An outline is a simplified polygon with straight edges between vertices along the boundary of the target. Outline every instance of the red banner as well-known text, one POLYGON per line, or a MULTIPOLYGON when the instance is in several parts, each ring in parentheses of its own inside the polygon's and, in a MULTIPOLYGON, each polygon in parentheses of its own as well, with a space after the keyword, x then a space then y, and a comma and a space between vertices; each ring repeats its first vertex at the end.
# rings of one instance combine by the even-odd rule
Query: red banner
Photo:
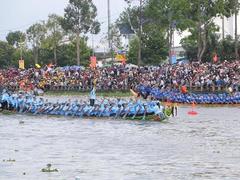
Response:
POLYGON ((217 62, 218 61, 218 57, 216 53, 213 58, 213 62, 217 62))
POLYGON ((96 68, 97 62, 96 56, 91 56, 90 59, 91 62, 90 67, 92 68, 96 68))

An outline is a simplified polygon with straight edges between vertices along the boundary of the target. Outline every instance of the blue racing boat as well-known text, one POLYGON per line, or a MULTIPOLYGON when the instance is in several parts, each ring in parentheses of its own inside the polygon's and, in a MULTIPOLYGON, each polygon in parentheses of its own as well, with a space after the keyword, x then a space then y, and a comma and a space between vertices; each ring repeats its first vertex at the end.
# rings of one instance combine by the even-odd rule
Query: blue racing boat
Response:
POLYGON ((171 107, 165 108, 160 102, 156 101, 143 101, 139 100, 107 99, 101 99, 95 102, 95 104, 93 105, 82 100, 78 101, 78 100, 71 101, 71 100, 61 103, 57 102, 50 102, 46 99, 41 98, 31 94, 15 92, 11 92, 4 90, 0 95, 0 108, 5 111, 7 110, 23 114, 44 115, 64 116, 79 117, 93 117, 100 118, 109 117, 126 119, 133 120, 152 120, 161 121, 167 119, 172 114, 171 107))

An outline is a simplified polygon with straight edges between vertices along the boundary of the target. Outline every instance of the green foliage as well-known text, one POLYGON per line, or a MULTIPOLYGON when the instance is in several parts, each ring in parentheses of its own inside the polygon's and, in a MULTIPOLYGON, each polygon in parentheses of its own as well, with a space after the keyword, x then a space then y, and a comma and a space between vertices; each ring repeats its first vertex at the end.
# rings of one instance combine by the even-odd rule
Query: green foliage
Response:
POLYGON ((62 17, 59 16, 55 14, 51 14, 50 16, 49 14, 48 22, 47 20, 46 27, 47 35, 43 41, 42 43, 42 47, 46 49, 52 50, 53 51, 52 55, 53 54, 54 63, 57 64, 57 49, 61 42, 63 38, 65 33, 63 29, 62 28, 60 22, 61 24, 62 17))
MULTIPOLYGON (((211 61, 215 53, 217 53, 218 49, 219 41, 220 36, 216 34, 216 31, 218 31, 218 27, 217 27, 212 23, 211 23, 206 31, 206 49, 203 54, 202 57, 202 61, 211 61)), ((181 43, 186 52, 186 57, 191 61, 195 61, 199 58, 197 57, 198 51, 198 40, 197 42, 198 35, 198 31, 196 28, 192 28, 190 32, 192 34, 186 37, 181 40, 181 43)))
POLYGON ((8 33, 7 37, 6 38, 6 39, 9 45, 17 47, 21 46, 20 45, 19 43, 21 43, 25 41, 26 37, 25 33, 24 33, 20 31, 17 31, 13 32, 8 33))
MULTIPOLYGON (((210 33, 208 36, 207 43, 207 47, 205 52, 203 55, 203 61, 207 61, 209 62, 213 60, 213 55, 214 57, 215 53, 217 54, 220 61, 227 60, 234 60, 235 58, 235 51, 234 49, 235 45, 235 41, 231 36, 227 36, 225 39, 221 40, 219 40, 219 35, 217 35, 214 33, 210 33)), ((193 36, 192 37, 191 35, 183 39, 182 40, 181 44, 182 42, 183 47, 186 51, 186 55, 189 60, 191 61, 195 61, 197 58, 197 43, 193 36)))
POLYGON ((98 21, 94 21, 92 24, 91 29, 90 30, 91 34, 98 34, 101 30, 101 25, 98 21))
POLYGON ((7 42, 1 41, 0 42, 0 68, 8 67, 11 66, 14 60, 13 57, 14 54, 14 50, 13 46, 9 45, 7 42))
POLYGON ((221 40, 218 46, 218 55, 220 55, 220 60, 235 60, 235 53, 234 46, 235 48, 235 44, 234 40, 235 41, 231 36, 227 36, 225 39, 221 40))
POLYGON ((230 6, 227 5, 229 1, 217 0, 212 1, 206 0, 188 0, 189 8, 190 6, 188 13, 188 17, 190 21, 191 26, 188 28, 192 30, 192 31, 196 31, 197 35, 196 39, 198 48, 197 55, 197 61, 201 61, 207 48, 208 36, 209 34, 214 33, 218 30, 214 27, 215 25, 213 21, 215 17, 221 17, 224 15, 229 15, 231 14, 226 13, 231 11, 230 6))
MULTIPOLYGON (((88 96, 89 94, 88 90, 87 92, 73 91, 47 91, 46 94, 48 96, 60 96, 58 97, 65 96, 78 96, 80 98, 83 96, 88 96)), ((119 97, 131 97, 132 95, 133 94, 129 91, 97 91, 98 98, 99 97, 116 97, 114 98, 119 97)))
POLYGON ((46 32, 46 28, 44 24, 45 23, 36 23, 34 24, 27 29, 27 37, 29 41, 33 47, 40 47, 42 41, 44 40, 46 32))
POLYGON ((137 53, 139 46, 139 40, 136 36, 130 41, 129 46, 129 51, 127 56, 128 62, 128 63, 137 64, 137 53))
POLYGON ((76 35, 76 39, 77 59, 77 65, 81 64, 80 63, 80 47, 79 49, 80 43, 80 34, 82 33, 87 34, 85 33, 91 32, 97 34, 100 30, 100 23, 97 21, 95 19, 97 15, 97 9, 95 5, 93 4, 92 0, 69 0, 69 4, 68 5, 65 9, 64 18, 61 23, 63 28, 68 32, 70 32, 76 35))
POLYGON ((139 19, 138 17, 139 11, 138 7, 131 7, 133 8, 128 8, 120 14, 119 18, 117 19, 116 24, 124 24, 127 28, 132 30, 137 35, 138 32, 136 31, 139 31, 139 19))
MULTIPOLYGON (((168 53, 167 41, 162 31, 159 31, 159 27, 155 25, 149 25, 144 27, 144 33, 142 44, 142 58, 143 64, 149 65, 154 64, 159 64, 165 60, 166 60, 168 53)), ((137 64, 137 54, 139 46, 139 39, 136 37, 130 41, 130 46, 128 56, 128 62, 130 63, 137 64)))
MULTIPOLYGON (((181 32, 188 30, 191 34, 190 36, 183 39, 182 41, 182 45, 186 51, 187 57, 191 60, 210 60, 214 53, 217 51, 216 46, 219 42, 216 33, 218 29, 212 20, 216 17, 226 16, 228 17, 234 13, 236 8, 236 0, 215 0, 213 1, 205 0, 148 0, 144 6, 143 26, 143 44, 142 51, 144 63, 155 63, 156 59, 162 60, 162 59, 166 58, 166 52, 169 51, 172 43, 171 37, 174 30, 181 32), (161 53, 161 56, 157 55, 161 53)), ((135 7, 128 8, 121 14, 117 22, 119 24, 127 24, 130 29, 134 30, 134 32, 138 37, 139 20, 138 16, 139 12, 139 8, 134 6, 135 7)), ((131 60, 130 61, 134 62, 133 59, 136 59, 137 48, 138 50, 136 39, 131 42, 130 51, 128 56, 131 60)))
MULTIPOLYGON (((33 58, 34 60, 33 55, 33 54, 32 50, 28 49, 25 49, 21 52, 24 54, 22 54, 25 64, 25 68, 32 67, 34 63, 33 58)), ((13 60, 11 64, 15 67, 18 67, 19 66, 18 61, 20 59, 21 51, 20 49, 14 49, 14 51, 12 59, 13 60)))
MULTIPOLYGON (((72 65, 76 65, 76 39, 68 44, 64 44, 59 47, 58 58, 60 67, 61 66, 72 65)), ((86 42, 82 37, 80 40, 80 47, 81 49, 80 54, 82 61, 81 60, 81 65, 85 66, 89 66, 89 58, 91 54, 91 49, 87 46, 86 42)))
MULTIPOLYGON (((156 17, 154 13, 156 9, 149 5, 144 6, 143 18, 142 41, 142 64, 158 64, 167 59, 168 49, 168 41, 166 36, 167 32, 168 25, 159 22, 159 15, 156 17)), ((139 8, 134 6, 134 7, 126 9, 120 16, 116 23, 119 24, 123 24, 127 28, 133 30, 136 36, 130 43, 128 55, 128 62, 138 64, 137 59, 138 59, 139 41, 138 36, 139 38, 139 20, 138 16, 139 12, 139 8)), ((164 17, 166 17, 165 15, 164 13, 164 17)))
MULTIPOLYGON (((115 25, 112 25, 111 38, 113 42, 113 46, 119 49, 123 48, 120 39, 119 32, 116 26, 123 25, 132 33, 134 37, 130 42, 128 57, 128 62, 138 64, 139 39, 141 39, 142 60, 143 64, 158 64, 166 60, 172 43, 171 39, 174 29, 181 33, 186 30, 190 32, 189 36, 182 39, 181 43, 189 60, 193 60, 212 61, 212 58, 216 52, 221 60, 233 60, 239 47, 238 39, 234 40, 231 36, 220 41, 217 34, 218 28, 214 23, 214 18, 224 16, 228 17, 238 13, 239 9, 239 2, 236 0, 149 0, 144 2, 141 8, 130 0, 125 0, 129 5, 119 17, 115 25), (142 30, 140 27, 140 18, 142 21, 142 30), (234 49, 236 45, 236 52, 234 49)), ((97 14, 97 9, 92 0, 69 0, 69 3, 65 9, 64 18, 52 13, 46 22, 35 23, 27 29, 26 33, 20 31, 10 32, 6 38, 7 42, 0 41, 0 67, 14 66, 18 67, 18 60, 20 59, 21 51, 26 67, 32 66, 36 63, 44 64, 53 63, 63 66, 68 65, 72 65, 79 64, 81 59, 81 65, 88 66, 91 53, 91 49, 87 46, 85 37, 83 37, 86 33, 97 34, 100 32, 100 23, 96 20, 97 14), (24 45, 26 38, 29 42, 24 45)))
MULTIPOLYGON (((124 49, 123 48, 120 37, 121 35, 117 26, 116 25, 112 25, 114 26, 111 26, 110 39, 112 40, 112 44, 114 48, 120 49, 124 49)), ((106 39, 109 37, 104 38, 106 39)))
MULTIPOLYGON (((74 41, 65 44, 59 45, 57 50, 58 58, 58 64, 59 66, 74 65, 76 64, 76 43, 75 41, 77 40, 72 40, 74 41)), ((45 64, 54 63, 54 59, 52 55, 52 50, 48 48, 40 48, 39 51, 39 60, 40 64, 44 65, 45 64)), ((82 65, 87 66, 89 65, 89 58, 91 53, 91 49, 87 46, 86 42, 82 37, 80 40, 80 46, 81 50, 80 54, 82 58, 82 65)))
POLYGON ((63 18, 62 24, 64 29, 70 31, 74 33, 86 33, 90 31, 93 24, 94 26, 96 22, 95 19, 97 15, 97 9, 95 5, 93 4, 92 0, 69 0, 69 4, 68 5, 65 9, 64 20, 63 18))
POLYGON ((38 62, 38 57, 39 49, 45 37, 46 31, 46 25, 45 27, 44 23, 38 23, 34 24, 27 29, 27 37, 33 48, 34 59, 34 63, 37 64, 38 62))
POLYGON ((205 53, 203 55, 203 61, 212 61, 213 58, 216 53, 218 53, 219 40, 220 36, 215 33, 211 33, 207 35, 207 45, 205 53))
POLYGON ((159 25, 154 24, 150 24, 146 26, 145 26, 143 30, 143 43, 142 41, 143 47, 143 53, 142 60, 144 64, 159 64, 165 60, 166 60, 168 53, 167 40, 164 32, 159 25))
MULTIPOLYGON (((8 42, 0 41, 0 68, 11 67, 18 67, 18 61, 20 58, 21 51, 19 48, 15 48, 7 43, 8 42)), ((25 61, 25 67, 28 67, 34 63, 33 61, 33 57, 32 50, 26 49, 25 48, 22 52, 23 58, 25 61)))
POLYGON ((150 22, 161 25, 161 27, 166 29, 166 33, 169 28, 174 28, 181 31, 185 30, 189 27, 190 23, 191 23, 187 17, 189 10, 190 6, 188 0, 163 0, 165 1, 159 0, 150 0, 147 6, 145 14, 150 21, 150 22))
POLYGON ((186 56, 188 60, 192 61, 197 60, 197 41, 195 37, 193 37, 197 35, 193 34, 189 36, 182 39, 181 41, 182 47, 185 49, 186 53, 185 51, 185 56, 186 56))

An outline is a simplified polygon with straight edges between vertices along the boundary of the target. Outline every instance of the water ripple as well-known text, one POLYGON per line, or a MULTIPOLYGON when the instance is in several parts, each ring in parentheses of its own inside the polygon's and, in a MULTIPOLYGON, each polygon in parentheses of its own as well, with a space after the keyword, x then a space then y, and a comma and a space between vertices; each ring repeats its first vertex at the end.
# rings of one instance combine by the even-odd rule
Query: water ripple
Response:
POLYGON ((198 108, 199 115, 195 117, 187 116, 188 108, 181 108, 179 114, 179 118, 171 119, 166 123, 129 121, 108 119, 102 120, 72 118, 66 117, 40 116, 12 115, 0 115, 0 179, 17 180, 21 179, 32 180, 41 180, 45 179, 50 180, 74 180, 77 175, 83 180, 96 179, 100 180, 117 179, 131 180, 142 179, 182 179, 238 179, 240 176, 240 171, 238 167, 240 166, 240 133, 239 129, 240 125, 240 120, 239 108, 198 108), (59 169, 59 173, 46 174, 39 171, 49 163, 53 164, 54 168, 59 169), (15 160, 15 162, 6 162, 10 159, 15 160), (24 121, 24 124, 19 124, 19 120, 24 121), (27 175, 22 175, 24 171, 27 175))

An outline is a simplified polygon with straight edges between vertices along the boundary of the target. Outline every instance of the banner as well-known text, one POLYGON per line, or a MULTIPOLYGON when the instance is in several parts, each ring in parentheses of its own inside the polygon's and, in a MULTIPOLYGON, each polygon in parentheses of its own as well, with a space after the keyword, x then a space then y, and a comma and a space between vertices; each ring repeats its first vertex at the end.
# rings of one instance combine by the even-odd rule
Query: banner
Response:
POLYGON ((118 51, 115 57, 115 58, 117 61, 126 62, 126 51, 118 51))
POLYGON ((91 56, 90 59, 91 62, 90 65, 91 68, 96 68, 97 62, 96 56, 91 56))
POLYGON ((171 55, 170 59, 171 57, 170 61, 171 59, 171 64, 176 64, 177 63, 177 59, 176 52, 175 51, 171 51, 171 55))
POLYGON ((19 69, 25 69, 25 67, 24 60, 19 60, 19 69))
POLYGON ((213 62, 217 63, 216 62, 218 61, 218 57, 216 53, 213 58, 213 62))
POLYGON ((178 63, 177 62, 177 58, 176 55, 172 55, 171 59, 171 63, 174 64, 178 63))

